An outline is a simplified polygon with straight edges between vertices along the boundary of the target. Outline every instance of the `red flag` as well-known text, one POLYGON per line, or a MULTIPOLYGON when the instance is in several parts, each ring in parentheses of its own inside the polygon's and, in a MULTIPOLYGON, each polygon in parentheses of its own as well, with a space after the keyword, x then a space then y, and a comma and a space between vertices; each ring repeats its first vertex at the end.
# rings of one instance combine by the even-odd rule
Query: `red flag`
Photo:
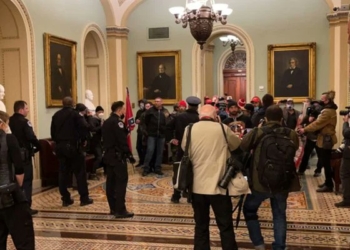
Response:
POLYGON ((127 137, 127 141, 130 151, 131 153, 132 151, 131 137, 130 134, 133 129, 134 129, 135 125, 135 121, 133 116, 132 107, 130 101, 129 91, 127 87, 126 89, 127 93, 126 100, 126 107, 125 120, 125 124, 129 132, 128 136, 127 137))

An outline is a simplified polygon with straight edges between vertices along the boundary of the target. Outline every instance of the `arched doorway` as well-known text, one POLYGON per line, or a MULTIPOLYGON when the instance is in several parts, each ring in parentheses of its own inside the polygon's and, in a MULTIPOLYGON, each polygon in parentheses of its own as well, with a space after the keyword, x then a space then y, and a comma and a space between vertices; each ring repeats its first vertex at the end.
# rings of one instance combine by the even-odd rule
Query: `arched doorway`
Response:
POLYGON ((246 54, 245 50, 236 50, 233 55, 232 51, 230 55, 227 59, 224 65, 223 74, 223 92, 229 96, 232 96, 233 100, 238 100, 241 98, 246 98, 246 54))
MULTIPOLYGON (((254 94, 254 86, 255 82, 254 71, 254 48, 252 40, 248 34, 242 29, 236 26, 231 24, 223 25, 214 26, 214 28, 210 38, 207 40, 207 44, 210 44, 214 39, 219 37, 223 35, 232 34, 236 35, 242 42, 244 44, 246 53, 246 98, 247 99, 251 98, 254 94)), ((205 51, 201 50, 197 43, 194 42, 192 53, 192 70, 193 72, 192 77, 193 81, 192 89, 192 93, 197 96, 202 97, 206 96, 205 82, 206 74, 204 66, 207 64, 206 60, 205 51)), ((218 95, 223 95, 223 80, 218 81, 218 89, 219 91, 218 95)), ((223 67, 224 63, 222 63, 223 57, 219 60, 219 68, 221 64, 222 66, 218 70, 217 74, 218 76, 223 74, 223 67)))
POLYGON ((84 44, 83 51, 83 72, 82 76, 83 80, 82 94, 84 100, 85 96, 85 90, 89 89, 93 92, 94 98, 93 102, 95 106, 101 105, 103 108, 108 109, 110 105, 108 91, 108 82, 107 52, 105 38, 103 34, 97 25, 91 25, 86 29, 83 44, 84 44))
MULTIPOLYGON (((3 101, 6 106, 7 111, 11 116, 13 112, 13 105, 16 100, 25 100, 28 104, 30 108, 30 112, 27 118, 30 120, 36 132, 38 131, 37 116, 38 108, 37 110, 36 91, 35 65, 34 48, 34 37, 32 25, 28 12, 21 0, 0 0, 0 82, 5 88, 5 96, 3 101)), ((36 188, 41 186, 39 163, 38 156, 35 159, 33 175, 33 187, 36 188)))

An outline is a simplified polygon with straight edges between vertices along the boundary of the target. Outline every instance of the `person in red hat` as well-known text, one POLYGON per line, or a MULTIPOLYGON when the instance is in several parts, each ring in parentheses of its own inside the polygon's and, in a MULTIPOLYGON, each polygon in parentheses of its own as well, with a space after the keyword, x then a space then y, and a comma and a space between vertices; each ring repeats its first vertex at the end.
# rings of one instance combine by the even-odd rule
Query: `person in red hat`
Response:
POLYGON ((181 113, 185 111, 187 106, 187 105, 186 101, 182 100, 178 103, 179 110, 177 111, 180 113, 181 113))
POLYGON ((258 96, 254 96, 251 100, 252 105, 253 103, 254 108, 254 112, 256 112, 262 107, 262 103, 260 98, 258 96))
POLYGON ((243 109, 246 103, 244 98, 240 98, 238 101, 238 103, 237 103, 240 109, 243 109))

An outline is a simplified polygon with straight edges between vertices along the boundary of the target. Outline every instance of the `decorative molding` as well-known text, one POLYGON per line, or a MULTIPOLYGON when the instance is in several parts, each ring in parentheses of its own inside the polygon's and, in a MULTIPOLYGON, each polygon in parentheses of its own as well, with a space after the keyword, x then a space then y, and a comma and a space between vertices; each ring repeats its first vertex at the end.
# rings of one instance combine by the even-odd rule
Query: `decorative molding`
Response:
POLYGON ((119 6, 120 6, 127 0, 118 0, 119 6))
POLYGON ((16 18, 13 14, 10 8, 3 2, 3 5, 5 5, 8 11, 12 17, 12 18, 14 21, 14 23, 16 27, 16 31, 17 35, 15 36, 4 37, 2 34, 2 30, 0 26, 0 39, 5 40, 20 39, 19 34, 19 30, 16 18))
MULTIPOLYGON (((226 25, 222 25, 214 26, 213 31, 211 37, 206 41, 209 42, 214 39, 223 35, 231 34, 235 34, 243 43, 246 50, 246 54, 247 60, 246 59, 247 73, 246 75, 247 79, 247 94, 246 99, 250 99, 251 97, 255 95, 255 68, 254 46, 253 42, 251 38, 246 31, 239 27, 232 24, 228 24, 226 25)), ((202 63, 204 58, 198 45, 196 42, 194 42, 192 52, 192 94, 202 98, 206 95, 202 85, 203 81, 203 77, 201 73, 202 63)), ((225 57, 222 56, 219 60, 218 66, 217 77, 218 95, 223 95, 223 71, 225 63, 227 59, 232 52, 229 48, 225 53, 225 57)))
POLYGON ((122 38, 126 38, 128 37, 129 29, 125 27, 122 27, 114 26, 112 27, 107 27, 106 29, 108 38, 113 37, 122 38))
POLYGON ((349 15, 350 12, 348 11, 339 11, 341 12, 336 12, 328 14, 327 16, 328 22, 329 20, 330 25, 333 25, 341 23, 348 23, 349 15))
POLYGON ((107 40, 105 35, 101 28, 95 23, 92 23, 87 25, 83 33, 81 41, 82 46, 81 61, 81 68, 82 72, 81 76, 82 78, 81 93, 83 100, 85 96, 86 85, 85 87, 85 73, 86 75, 85 68, 86 66, 85 61, 89 58, 85 58, 85 41, 87 36, 90 32, 94 32, 98 37, 103 48, 98 47, 98 41, 95 40, 99 56, 98 60, 103 60, 103 64, 99 63, 99 81, 100 79, 99 86, 99 96, 100 102, 104 102, 99 104, 105 106, 110 103, 110 96, 108 91, 110 87, 109 64, 109 56, 107 40), (104 90, 101 90, 101 87, 104 87, 104 90))
POLYGON ((237 50, 234 52, 234 56, 232 53, 231 55, 226 61, 224 69, 246 69, 246 51, 242 50, 237 50))

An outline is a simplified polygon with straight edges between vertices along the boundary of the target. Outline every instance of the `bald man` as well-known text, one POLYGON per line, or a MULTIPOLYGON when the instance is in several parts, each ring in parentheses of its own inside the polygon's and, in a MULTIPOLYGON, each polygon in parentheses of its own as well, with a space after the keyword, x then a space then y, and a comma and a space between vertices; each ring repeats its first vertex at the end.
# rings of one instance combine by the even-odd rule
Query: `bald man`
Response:
MULTIPOLYGON (((219 187, 218 184, 223 177, 226 169, 226 161, 230 155, 227 149, 227 145, 223 131, 226 133, 230 151, 237 149, 240 144, 240 139, 234 135, 228 126, 222 124, 223 130, 220 123, 216 122, 217 118, 215 107, 208 105, 204 105, 199 111, 200 121, 192 126, 191 134, 190 153, 193 166, 193 185, 192 206, 194 211, 195 229, 195 245, 194 249, 210 249, 209 240, 209 223, 210 219, 209 214, 211 205, 220 231, 222 249, 227 250, 238 249, 233 228, 232 215, 232 205, 230 196, 226 195, 227 190, 219 187)), ((184 151, 186 144, 188 126, 184 133, 181 146, 184 151)))

